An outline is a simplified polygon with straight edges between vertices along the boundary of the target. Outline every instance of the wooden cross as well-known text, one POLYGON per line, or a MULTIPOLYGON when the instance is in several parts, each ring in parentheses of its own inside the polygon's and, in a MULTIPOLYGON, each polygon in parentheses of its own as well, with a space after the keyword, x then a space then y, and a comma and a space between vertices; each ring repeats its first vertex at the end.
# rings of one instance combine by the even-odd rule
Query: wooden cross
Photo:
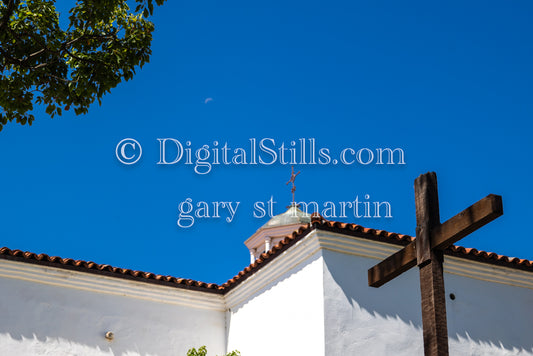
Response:
POLYGON ((416 214, 417 223, 415 240, 402 249, 368 270, 369 286, 378 287, 416 265, 419 267, 424 345, 424 352, 425 356, 448 355, 448 342, 443 271, 443 251, 454 243, 503 214, 502 197, 497 195, 489 195, 445 222, 440 223, 436 173, 430 172, 419 176, 415 181, 415 192, 416 214))
POLYGON ((295 180, 296 176, 300 174, 302 172, 298 171, 295 175, 294 170, 294 166, 291 166, 291 177, 289 181, 285 184, 287 185, 290 183, 292 183, 291 194, 292 192, 292 202, 294 205, 295 201, 295 189, 296 191, 295 184, 295 180))

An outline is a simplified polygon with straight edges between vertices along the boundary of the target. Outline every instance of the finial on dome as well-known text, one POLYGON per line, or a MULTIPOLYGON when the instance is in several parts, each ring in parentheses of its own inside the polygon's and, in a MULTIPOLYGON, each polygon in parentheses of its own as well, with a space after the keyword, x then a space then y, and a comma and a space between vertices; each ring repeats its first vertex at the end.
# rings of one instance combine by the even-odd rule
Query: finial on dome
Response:
POLYGON ((302 172, 298 171, 295 175, 294 170, 294 166, 291 166, 291 175, 290 180, 285 184, 287 185, 290 183, 292 183, 291 191, 292 195, 292 202, 291 206, 295 205, 295 189, 296 191, 295 182, 295 178, 302 172))

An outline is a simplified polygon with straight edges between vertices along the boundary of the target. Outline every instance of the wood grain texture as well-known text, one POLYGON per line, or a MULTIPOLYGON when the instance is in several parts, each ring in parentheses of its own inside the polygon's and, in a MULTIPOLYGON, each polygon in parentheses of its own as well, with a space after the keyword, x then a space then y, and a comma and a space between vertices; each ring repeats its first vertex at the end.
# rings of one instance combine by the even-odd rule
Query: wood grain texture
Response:
MULTIPOLYGON (((443 250, 447 248, 457 241, 495 219, 503 214, 503 206, 501 196, 491 194, 471 206, 442 224, 436 226, 430 231, 431 245, 433 249, 443 250)), ((369 286, 378 287, 391 280, 416 265, 418 257, 416 252, 427 248, 427 242, 416 249, 416 239, 420 245, 422 241, 417 238, 403 249, 397 252, 368 270, 368 276, 369 286)), ((422 236, 422 232, 417 226, 417 236, 422 236)), ((423 255, 421 261, 427 260, 423 255)))
POLYGON ((416 226, 416 237, 414 241, 368 270, 368 280, 369 286, 378 287, 391 280, 416 265, 419 267, 424 344, 424 356, 448 356, 448 344, 445 292, 443 270, 443 250, 462 238, 503 214, 502 197, 495 195, 490 195, 482 199, 445 222, 440 224, 437 178, 435 172, 429 172, 418 177, 415 181, 416 226))
POLYGON ((448 336, 447 331, 446 308, 445 293, 443 273, 443 252, 432 250, 430 262, 420 266, 420 282, 424 348, 424 356, 448 356, 448 336))
POLYGON ((443 252, 432 249, 432 238, 431 233, 434 228, 440 225, 439 207, 436 175, 433 171, 419 176, 415 181, 415 196, 417 225, 415 242, 417 259, 420 275, 421 300, 424 344, 424 356, 448 356, 448 343, 443 268, 443 252))
POLYGON ((437 249, 445 249, 464 237, 495 219, 503 214, 503 205, 501 196, 491 194, 477 202, 437 227, 435 227, 431 233, 432 243, 432 248, 437 249))
POLYGON ((375 287, 379 287, 398 276, 412 267, 416 266, 416 254, 415 243, 412 242, 402 249, 388 257, 388 258, 379 263, 368 270, 368 280, 369 286, 375 287))
POLYGON ((437 178, 435 172, 430 172, 420 175, 415 181, 414 186, 415 194, 416 216, 417 225, 416 230, 416 238, 415 242, 416 246, 417 264, 419 265, 430 260, 431 256, 430 252, 432 247, 431 240, 431 230, 440 224, 439 206, 437 186, 437 178))

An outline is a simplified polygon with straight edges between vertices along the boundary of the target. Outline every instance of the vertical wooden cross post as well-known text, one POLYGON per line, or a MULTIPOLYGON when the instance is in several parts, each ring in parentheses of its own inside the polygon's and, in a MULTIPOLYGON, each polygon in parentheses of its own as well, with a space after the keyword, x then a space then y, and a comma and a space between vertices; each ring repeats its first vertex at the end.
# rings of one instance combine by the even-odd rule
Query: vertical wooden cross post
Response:
POLYGON ((424 346, 424 355, 441 356, 448 355, 448 344, 443 271, 443 250, 462 238, 503 214, 502 197, 492 194, 484 198, 442 224, 440 222, 437 183, 437 179, 434 171, 420 176, 415 180, 415 193, 417 228, 415 240, 402 249, 368 270, 369 286, 378 287, 391 280, 405 271, 417 265, 419 266, 424 346))

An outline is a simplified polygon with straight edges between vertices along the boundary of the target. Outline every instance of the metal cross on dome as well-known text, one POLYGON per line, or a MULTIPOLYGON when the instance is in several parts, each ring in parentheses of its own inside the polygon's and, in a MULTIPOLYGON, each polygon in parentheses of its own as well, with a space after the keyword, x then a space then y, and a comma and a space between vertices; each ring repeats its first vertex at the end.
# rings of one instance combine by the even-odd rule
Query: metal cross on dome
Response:
POLYGON ((295 179, 301 172, 302 171, 298 171, 295 175, 294 168, 294 166, 291 166, 291 175, 290 180, 285 184, 287 185, 290 183, 292 183, 291 191, 292 195, 292 202, 294 205, 295 201, 295 189, 296 191, 295 183, 295 179))
POLYGON ((503 214, 502 196, 490 194, 445 222, 440 224, 437 179, 434 171, 421 175, 415 180, 416 226, 416 239, 402 249, 368 270, 368 280, 369 286, 378 287, 391 280, 414 266, 419 265, 424 349, 425 356, 448 356, 448 343, 444 281, 443 270, 443 250, 449 247, 454 243, 503 214))

